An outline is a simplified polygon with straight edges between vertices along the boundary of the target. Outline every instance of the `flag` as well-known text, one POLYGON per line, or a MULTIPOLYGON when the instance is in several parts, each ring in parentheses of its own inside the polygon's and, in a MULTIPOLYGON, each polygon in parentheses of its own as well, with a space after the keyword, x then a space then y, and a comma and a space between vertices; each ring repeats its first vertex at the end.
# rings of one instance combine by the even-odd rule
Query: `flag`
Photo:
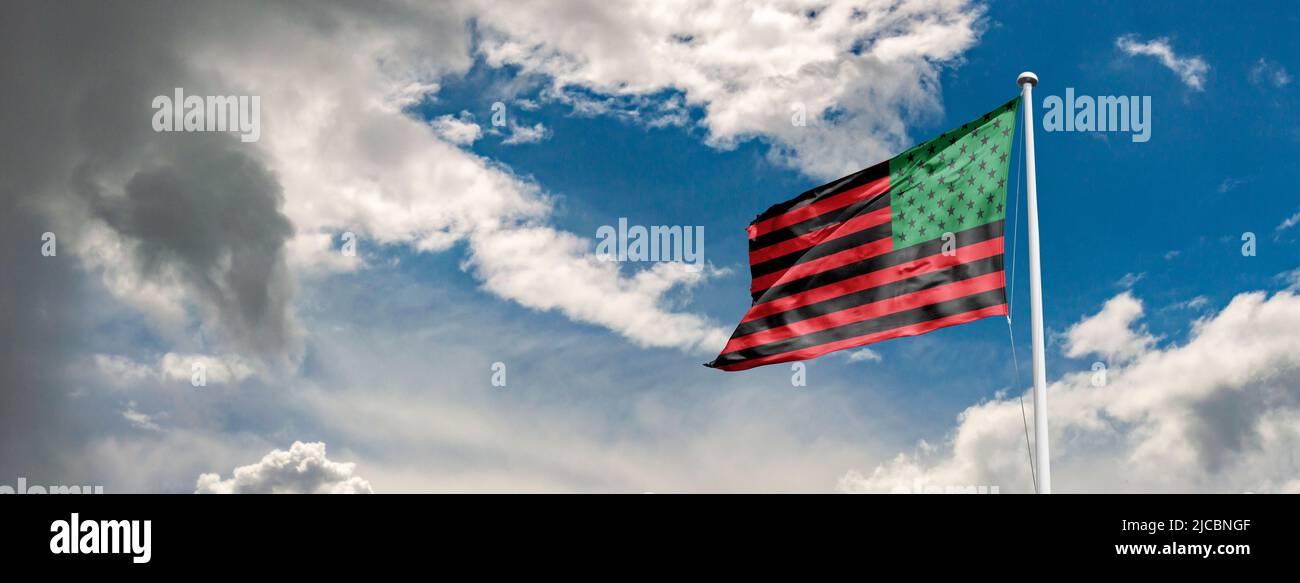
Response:
POLYGON ((987 317, 1007 314, 1004 265, 1004 223, 1009 164, 1019 97, 973 121, 912 148, 890 160, 810 190, 759 215, 748 227, 752 305, 719 356, 705 366, 731 371, 811 358, 888 339, 910 336, 987 317))

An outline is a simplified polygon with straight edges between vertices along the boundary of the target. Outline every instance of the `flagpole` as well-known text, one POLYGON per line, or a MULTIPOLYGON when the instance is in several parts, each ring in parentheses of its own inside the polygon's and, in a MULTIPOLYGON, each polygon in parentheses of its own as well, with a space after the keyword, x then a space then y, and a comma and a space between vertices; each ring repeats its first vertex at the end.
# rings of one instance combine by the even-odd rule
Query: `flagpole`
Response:
POLYGON ((1025 148, 1027 175, 1028 220, 1029 242, 1033 380, 1036 458, 1038 493, 1051 494, 1051 488, 1044 341, 1044 328, 1042 312, 1042 301, 1039 234, 1034 145, 1034 120, 1032 114, 1032 89, 1038 82, 1037 76, 1031 72, 1020 73, 1017 81, 1022 90, 1022 103, 1024 112, 1025 148))

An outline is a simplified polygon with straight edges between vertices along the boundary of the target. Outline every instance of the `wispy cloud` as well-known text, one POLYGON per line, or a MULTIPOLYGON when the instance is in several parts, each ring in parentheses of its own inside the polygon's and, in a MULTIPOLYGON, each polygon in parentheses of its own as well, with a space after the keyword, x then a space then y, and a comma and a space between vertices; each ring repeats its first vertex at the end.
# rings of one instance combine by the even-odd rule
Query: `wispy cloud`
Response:
POLYGON ((1277 88, 1281 88, 1290 84, 1292 80, 1291 76, 1283 66, 1261 58, 1256 63, 1252 68, 1249 74, 1250 81, 1258 86, 1267 83, 1277 88))
POLYGON ((1176 73, 1185 85, 1196 91, 1203 91, 1205 79, 1210 67, 1200 56, 1183 57, 1176 54, 1167 38, 1159 38, 1146 42, 1140 42, 1134 34, 1127 34, 1116 39, 1116 46, 1125 53, 1131 56, 1141 55, 1154 57, 1163 65, 1176 73))
POLYGON ((1276 231, 1282 231, 1300 224, 1300 211, 1298 211, 1285 219, 1276 227, 1276 231))

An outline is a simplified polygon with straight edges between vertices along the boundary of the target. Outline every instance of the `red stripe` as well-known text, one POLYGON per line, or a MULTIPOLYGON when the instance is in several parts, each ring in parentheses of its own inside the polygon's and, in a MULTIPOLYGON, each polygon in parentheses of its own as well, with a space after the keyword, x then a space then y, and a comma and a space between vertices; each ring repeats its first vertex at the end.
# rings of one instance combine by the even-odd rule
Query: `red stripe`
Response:
POLYGON ((1003 272, 996 272, 970 279, 962 280, 845 309, 738 337, 732 338, 724 349, 723 354, 804 335, 880 317, 887 315, 1005 287, 1003 272))
POLYGON ((889 179, 887 175, 881 178, 863 185, 826 198, 817 202, 800 207, 782 214, 750 225, 747 230, 751 239, 756 237, 850 205, 861 200, 889 191, 889 179))
POLYGON ((755 293, 770 288, 777 284, 793 281, 831 269, 885 254, 893 250, 892 237, 887 237, 864 244, 820 258, 793 266, 786 270, 754 278, 751 283, 751 292, 755 293))
POLYGON ((763 365, 809 359, 839 350, 857 347, 889 339, 919 335, 937 329, 971 322, 982 318, 1007 314, 1007 304, 1001 304, 903 327, 805 348, 790 352, 766 356, 716 367, 722 370, 731 371, 740 371, 763 365))
POLYGON ((755 305, 742 319, 742 323, 817 302, 879 286, 1003 253, 1003 238, 999 237, 956 249, 955 255, 947 256, 941 253, 872 272, 788 296, 755 305))
POLYGON ((757 264, 801 250, 809 248, 823 242, 830 241, 876 226, 889 222, 891 218, 891 209, 887 207, 854 218, 842 223, 831 224, 798 237, 790 239, 750 252, 750 265, 757 264))

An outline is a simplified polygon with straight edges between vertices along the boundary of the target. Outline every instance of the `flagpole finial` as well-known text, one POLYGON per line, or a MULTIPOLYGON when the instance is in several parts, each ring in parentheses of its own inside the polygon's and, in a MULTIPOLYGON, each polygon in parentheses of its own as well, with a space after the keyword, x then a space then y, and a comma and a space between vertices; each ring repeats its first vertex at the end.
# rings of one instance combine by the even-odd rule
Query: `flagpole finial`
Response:
POLYGON ((1025 71, 1018 76, 1017 85, 1021 87, 1027 83, 1035 87, 1038 83, 1038 77, 1032 72, 1025 71))

